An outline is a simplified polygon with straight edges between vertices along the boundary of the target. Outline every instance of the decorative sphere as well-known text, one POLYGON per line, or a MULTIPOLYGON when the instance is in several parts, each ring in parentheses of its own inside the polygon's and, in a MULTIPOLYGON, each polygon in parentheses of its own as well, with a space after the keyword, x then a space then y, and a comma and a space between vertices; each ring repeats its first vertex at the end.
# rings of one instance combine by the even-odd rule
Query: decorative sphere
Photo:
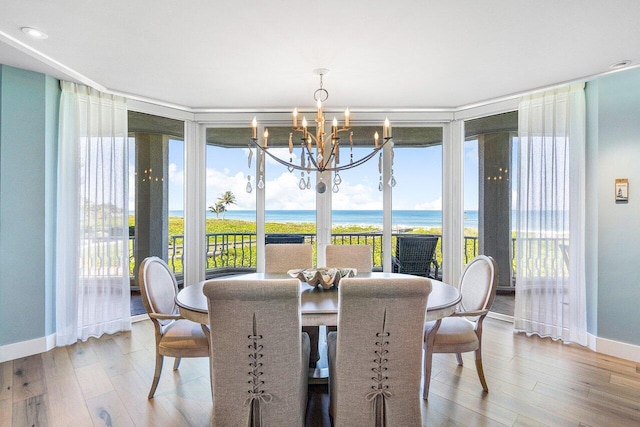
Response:
POLYGON ((317 193, 322 194, 326 191, 326 185, 325 183, 321 181, 316 185, 316 189, 317 193))

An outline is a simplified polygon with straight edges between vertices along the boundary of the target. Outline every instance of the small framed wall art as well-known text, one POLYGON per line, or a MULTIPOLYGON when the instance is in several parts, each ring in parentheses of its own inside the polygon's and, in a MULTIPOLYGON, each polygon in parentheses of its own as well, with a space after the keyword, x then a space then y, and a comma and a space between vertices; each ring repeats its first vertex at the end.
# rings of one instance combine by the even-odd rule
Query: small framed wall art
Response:
POLYGON ((615 202, 628 202, 629 191, 628 184, 628 179, 615 179, 615 202))

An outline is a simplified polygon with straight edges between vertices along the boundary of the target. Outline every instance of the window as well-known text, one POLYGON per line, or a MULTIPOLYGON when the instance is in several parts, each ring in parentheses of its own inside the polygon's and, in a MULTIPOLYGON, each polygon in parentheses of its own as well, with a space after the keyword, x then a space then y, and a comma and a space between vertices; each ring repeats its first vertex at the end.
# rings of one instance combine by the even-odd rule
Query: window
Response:
POLYGON ((429 235, 438 237, 432 261, 424 273, 436 278, 442 276, 442 205, 442 144, 443 132, 441 127, 393 127, 394 157, 393 167, 396 184, 392 191, 392 214, 393 232, 392 247, 393 255, 397 256, 397 237, 409 234, 429 235))
MULTIPOLYGON (((515 237, 513 230, 513 202, 516 189, 513 159, 517 152, 517 129, 518 123, 517 112, 512 112, 465 121, 464 174, 465 246, 464 260, 465 264, 478 254, 489 255, 496 260, 500 272, 498 289, 513 290, 515 237)), ((512 315, 513 311, 504 313, 512 315)))
MULTIPOLYGON (((381 175, 379 167, 381 160, 382 150, 364 164, 351 169, 344 170, 338 173, 338 191, 334 193, 335 173, 331 176, 332 218, 332 244, 361 244, 371 246, 373 255, 373 269, 382 270, 383 206, 383 194, 379 188, 381 175)), ((383 133, 381 128, 360 126, 352 127, 350 131, 340 135, 341 139, 339 165, 346 165, 350 163, 352 158, 354 162, 371 153, 374 146, 374 132, 383 133)))
POLYGON ((166 261, 176 274, 178 280, 182 281, 182 249, 184 229, 183 213, 183 180, 184 122, 152 115, 129 111, 128 121, 130 140, 129 179, 130 197, 130 236, 132 252, 132 282, 137 281, 137 268, 144 258, 156 255, 166 261))
POLYGON ((206 261, 206 277, 230 271, 255 270, 257 261, 256 246, 256 181, 254 172, 256 159, 255 152, 251 157, 251 165, 248 164, 249 151, 247 141, 252 132, 249 128, 208 128, 207 132, 206 159, 206 218, 205 235, 207 256, 206 261))

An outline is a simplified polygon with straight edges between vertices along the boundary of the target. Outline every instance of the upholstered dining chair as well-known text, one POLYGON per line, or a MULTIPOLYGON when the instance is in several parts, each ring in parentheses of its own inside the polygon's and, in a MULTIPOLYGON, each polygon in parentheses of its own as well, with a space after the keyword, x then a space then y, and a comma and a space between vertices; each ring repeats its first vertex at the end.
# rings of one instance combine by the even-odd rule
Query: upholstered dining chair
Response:
POLYGON ((203 291, 208 300, 211 352, 211 375, 213 399, 212 426, 234 427, 287 426, 304 426, 307 395, 309 344, 308 334, 301 332, 300 295, 300 282, 296 279, 267 279, 247 281, 232 279, 223 279, 206 282, 203 291))
POLYGON ((292 269, 301 269, 313 267, 313 246, 305 244, 267 244, 265 247, 265 273, 285 273, 292 269))
MULTIPOLYGON (((285 273, 292 269, 300 269, 311 268, 313 265, 313 246, 305 244, 267 244, 265 247, 265 273, 285 273)), ((311 354, 309 367, 315 368, 317 362, 320 358, 318 347, 319 330, 318 326, 306 326, 301 329, 309 335, 311 342, 311 354)))
POLYGON ((177 370, 182 357, 209 357, 208 338, 201 325, 181 317, 175 302, 178 289, 174 274, 163 260, 157 257, 149 257, 143 260, 139 268, 139 283, 143 304, 155 328, 156 359, 154 376, 148 398, 152 398, 155 393, 160 377, 165 356, 175 358, 173 370, 177 370))
POLYGON ((498 269, 495 261, 491 256, 479 255, 469 262, 463 272, 459 282, 459 289, 462 299, 456 312, 450 316, 439 321, 430 321, 425 323, 424 344, 424 377, 423 398, 428 399, 431 371, 432 354, 437 353, 455 353, 458 363, 461 367, 463 362, 461 353, 475 351, 475 361, 477 373, 484 391, 489 391, 484 375, 482 363, 482 329, 483 321, 488 313, 496 294, 498 278, 498 269))
POLYGON ((372 272, 372 250, 370 245, 326 245, 326 267, 342 267, 355 268, 358 273, 363 272, 372 272))
POLYGON ((422 361, 422 339, 426 307, 431 287, 430 279, 416 276, 396 279, 364 278, 345 278, 340 281, 339 294, 338 330, 329 334, 328 341, 330 412, 336 426, 421 426, 420 378, 415 375, 416 370, 420 370, 422 361))

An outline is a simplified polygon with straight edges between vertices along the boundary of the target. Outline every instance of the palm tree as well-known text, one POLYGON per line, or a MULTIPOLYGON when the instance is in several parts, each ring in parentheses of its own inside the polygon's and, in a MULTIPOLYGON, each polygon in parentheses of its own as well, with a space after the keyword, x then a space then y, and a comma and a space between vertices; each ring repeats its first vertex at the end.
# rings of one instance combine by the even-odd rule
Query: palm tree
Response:
POLYGON ((218 199, 223 202, 225 206, 228 206, 236 203, 236 198, 232 191, 227 191, 218 199))
POLYGON ((218 219, 220 214, 222 214, 224 220, 224 214, 227 210, 228 206, 236 203, 236 198, 232 191, 227 191, 219 197, 217 202, 215 206, 213 205, 208 208, 211 212, 216 213, 216 219, 218 219))
POLYGON ((212 212, 216 214, 216 219, 219 219, 219 215, 222 213, 223 215, 226 210, 226 208, 224 204, 219 200, 216 204, 217 205, 212 205, 207 209, 212 212))
POLYGON ((222 205, 223 209, 222 210, 223 219, 224 219, 224 215, 227 210, 228 206, 236 203, 236 199, 235 196, 232 191, 226 191, 218 200, 218 204, 222 205))

